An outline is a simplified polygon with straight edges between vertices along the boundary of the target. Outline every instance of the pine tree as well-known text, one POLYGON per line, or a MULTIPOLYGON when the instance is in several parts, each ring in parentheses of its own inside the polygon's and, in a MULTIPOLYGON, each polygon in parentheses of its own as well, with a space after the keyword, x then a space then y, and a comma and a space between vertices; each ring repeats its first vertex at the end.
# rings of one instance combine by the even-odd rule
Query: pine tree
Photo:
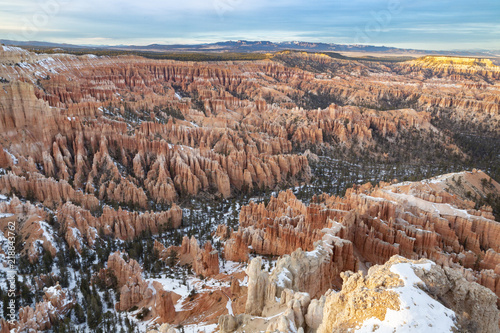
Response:
POLYGON ((83 309, 79 303, 76 303, 73 309, 74 314, 76 318, 78 324, 80 324, 84 323, 86 319, 85 314, 83 309))

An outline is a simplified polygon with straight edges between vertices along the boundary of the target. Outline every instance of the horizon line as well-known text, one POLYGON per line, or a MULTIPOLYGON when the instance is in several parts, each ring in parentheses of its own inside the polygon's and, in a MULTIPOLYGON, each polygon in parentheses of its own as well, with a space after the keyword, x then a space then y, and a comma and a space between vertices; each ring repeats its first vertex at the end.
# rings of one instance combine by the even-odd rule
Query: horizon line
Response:
MULTIPOLYGON (((156 45, 161 46, 192 46, 209 45, 232 42, 242 42, 255 43, 262 42, 274 44, 295 43, 306 43, 324 45, 352 47, 367 47, 390 48, 407 51, 423 51, 446 52, 474 52, 499 52, 500 50, 479 48, 457 49, 452 49, 448 50, 438 49, 408 48, 383 44, 374 44, 364 43, 350 44, 338 43, 318 42, 303 40, 283 40, 279 41, 261 40, 237 39, 221 39, 216 41, 206 42, 198 41, 200 42, 187 41, 184 43, 172 43, 157 41, 159 42, 148 43, 142 44, 138 43, 122 44, 74 44, 66 42, 61 42, 45 40, 31 40, 27 41, 8 39, 0 39, 2 43, 6 42, 19 43, 30 45, 30 43, 42 43, 86 47, 136 47, 144 47, 156 45)), ((495 56, 500 56, 499 54, 495 56)))

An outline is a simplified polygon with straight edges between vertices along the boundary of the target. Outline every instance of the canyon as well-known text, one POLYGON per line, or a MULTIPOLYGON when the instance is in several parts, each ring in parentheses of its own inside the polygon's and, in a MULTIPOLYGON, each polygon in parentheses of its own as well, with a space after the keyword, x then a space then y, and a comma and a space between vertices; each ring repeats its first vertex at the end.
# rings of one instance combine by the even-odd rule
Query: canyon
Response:
MULTIPOLYGON (((398 316, 408 319, 401 328, 424 324, 436 331, 497 332, 499 327, 500 265, 500 185, 496 180, 500 175, 500 68, 487 59, 428 56, 407 61, 339 59, 326 54, 282 51, 265 60, 195 62, 149 59, 137 56, 107 56, 34 53, 21 48, 0 46, 0 275, 7 278, 9 231, 14 231, 19 281, 17 322, 0 321, 1 332, 52 331, 63 329, 169 332, 190 331, 251 332, 337 332, 399 329, 398 316), (325 171, 338 169, 341 161, 349 164, 339 172, 345 177, 354 174, 355 183, 329 177, 325 171), (363 178, 354 170, 384 167, 372 180, 363 178), (415 295, 426 304, 405 305, 407 295, 415 295), (335 193, 317 185, 318 180, 338 186, 335 193), (408 318, 420 311, 430 315, 416 323, 408 318), (429 308, 448 320, 440 323, 429 308), (428 177, 405 170, 423 169, 428 177)), ((0 296, 5 298, 7 283, 1 283, 0 296)))

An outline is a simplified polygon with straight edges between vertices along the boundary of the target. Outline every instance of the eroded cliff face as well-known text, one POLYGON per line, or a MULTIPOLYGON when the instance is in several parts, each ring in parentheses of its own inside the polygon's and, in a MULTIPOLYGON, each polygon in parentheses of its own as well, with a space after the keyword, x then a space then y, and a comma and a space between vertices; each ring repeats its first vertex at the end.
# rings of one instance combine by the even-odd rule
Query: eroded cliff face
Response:
MULTIPOLYGON (((500 99, 498 68, 487 61, 428 58, 396 64, 333 59, 324 55, 289 54, 262 62, 186 62, 151 60, 138 57, 107 57, 35 54, 18 49, 0 46, 0 193, 10 197, 0 197, 0 228, 5 235, 8 223, 16 220, 16 232, 23 241, 19 247, 31 262, 37 262, 44 253, 59 254, 55 234, 83 256, 87 247, 97 252, 105 241, 128 245, 142 235, 156 235, 188 225, 181 208, 189 207, 191 198, 228 198, 303 184, 311 178, 310 162, 318 158, 308 150, 360 154, 378 161, 396 162, 395 148, 405 150, 413 142, 420 142, 435 155, 465 157, 449 134, 434 126, 436 119, 467 120, 497 134, 500 99), (308 70, 300 69, 296 62, 313 64, 308 70)), ((485 332, 493 331, 499 316, 494 304, 500 295, 500 231, 489 206, 477 207, 470 199, 500 192, 500 186, 481 171, 445 175, 423 182, 353 186, 343 198, 319 193, 306 205, 289 190, 279 192, 265 204, 250 203, 240 208, 238 230, 220 224, 210 243, 184 237, 180 246, 167 248, 158 240, 153 247, 164 262, 172 249, 179 255, 173 266, 190 265, 194 276, 183 287, 164 276, 145 275, 139 262, 119 252, 109 255, 105 268, 92 276, 121 291, 114 308, 119 311, 151 309, 144 319, 158 325, 158 331, 172 333, 177 325, 201 327, 218 324, 220 331, 341 331, 361 325, 380 325, 391 311, 402 311, 398 290, 406 280, 390 269, 406 262, 401 257, 417 260, 425 257, 436 263, 429 269, 415 269, 426 292, 439 298, 457 328, 478 327, 485 332), (273 267, 268 269, 259 256, 266 256, 273 267)), ((34 308, 24 307, 18 326, 38 330, 49 328, 68 312, 74 301, 65 290, 56 292, 63 300, 48 296, 34 308)), ((53 275, 45 274, 34 282, 39 286, 49 285, 53 275)))
POLYGON ((164 290, 163 286, 159 283, 145 280, 142 275, 142 268, 135 260, 131 259, 127 262, 119 252, 114 252, 108 259, 106 269, 102 269, 97 278, 103 279, 105 283, 116 282, 116 286, 120 291, 120 299, 115 306, 118 311, 125 311, 130 310, 134 306, 140 309, 145 308, 150 309, 149 316, 154 319, 158 317, 160 321, 164 322, 170 320, 174 317, 176 313, 171 293, 164 290))
MULTIPOLYGON (((28 202, 23 202, 14 196, 11 200, 0 200, 0 229, 5 239, 14 235, 23 240, 21 255, 26 256, 29 262, 36 263, 44 252, 49 252, 54 258, 58 252, 56 241, 56 230, 53 223, 48 223, 49 217, 46 211, 28 202)), ((2 248, 0 253, 5 253, 6 248, 2 248)))
POLYGON ((184 236, 180 247, 176 247, 172 246, 168 248, 156 240, 154 244, 154 249, 158 254, 159 258, 167 261, 172 251, 173 251, 178 258, 181 264, 190 264, 196 275, 200 275, 204 277, 210 277, 219 274, 219 252, 213 249, 211 242, 208 242, 201 248, 197 239, 193 236, 190 238, 184 236))
MULTIPOLYGON (((304 251, 300 248, 289 255, 285 255, 278 259, 274 269, 270 274, 262 270, 262 262, 260 257, 253 259, 247 269, 248 281, 248 292, 245 313, 258 316, 269 316, 277 304, 277 300, 281 299, 281 304, 287 304, 286 298, 293 298, 295 293, 306 293, 308 301, 303 306, 307 307, 311 298, 318 298, 334 286, 340 286, 337 279, 343 270, 357 270, 357 262, 353 255, 352 243, 341 239, 338 235, 342 235, 343 229, 339 224, 334 223, 333 227, 322 229, 325 234, 322 240, 315 243, 315 249, 311 251, 304 251)), ((305 319, 301 318, 299 326, 303 326, 305 319)), ((306 311, 302 311, 303 318, 306 311)))
MULTIPOLYGON (((150 209, 152 203, 162 205, 177 201, 181 196, 208 193, 229 197, 236 191, 247 191, 257 188, 272 188, 284 183, 295 183, 308 179, 310 174, 307 158, 292 151, 294 147, 310 147, 320 145, 349 147, 358 143, 369 153, 374 153, 381 140, 391 143, 407 133, 418 131, 440 137, 442 148, 450 153, 462 154, 446 137, 430 124, 431 114, 426 111, 454 106, 460 110, 456 115, 479 115, 480 108, 493 116, 498 114, 498 95, 492 89, 484 90, 480 96, 464 75, 478 72, 478 68, 491 72, 493 80, 498 69, 492 64, 445 65, 452 68, 442 75, 444 82, 424 82, 425 92, 412 82, 418 68, 429 69, 428 60, 419 60, 392 68, 356 62, 338 61, 338 77, 333 80, 320 79, 311 73, 272 61, 228 63, 223 66, 217 63, 186 63, 171 61, 156 61, 132 57, 100 57, 60 55, 31 55, 19 49, 9 48, 3 50, 4 58, 0 74, 9 80, 0 91, 3 142, 21 161, 13 171, 18 175, 28 168, 58 182, 67 181, 73 189, 80 189, 102 201, 150 209), (298 107, 297 102, 305 92, 318 95, 327 94, 364 107, 331 105, 322 109, 308 110, 298 107), (418 99, 418 111, 405 108, 381 112, 363 106, 382 107, 376 103, 393 98, 398 106, 418 99), (18 66, 13 65, 7 56, 23 54, 18 66), (407 84, 403 84, 397 72, 409 70, 407 84), (361 79, 355 73, 365 71, 369 73, 361 79), (35 119, 44 123, 44 127, 36 126, 35 119), (446 81, 460 82, 452 85, 446 81)), ((331 65, 337 60, 326 57, 315 57, 331 65)), ((379 158, 390 158, 389 150, 377 153, 379 158)))
POLYGON ((414 68, 429 69, 433 71, 435 76, 443 76, 453 74, 458 76, 463 74, 468 75, 477 75, 486 78, 491 78, 496 79, 500 78, 500 67, 494 64, 490 59, 481 58, 433 56, 427 56, 418 59, 406 62, 404 66, 409 66, 414 68))
MULTIPOLYGON (((36 332, 48 330, 64 318, 69 313, 76 302, 76 300, 69 295, 67 291, 64 290, 58 285, 44 289, 43 301, 36 303, 35 308, 27 306, 19 309, 19 319, 15 325, 11 328, 10 332, 36 332)), ((2 324, 2 329, 6 329, 9 325, 4 321, 2 324)))
MULTIPOLYGON (((115 213, 103 208, 116 222, 94 223, 88 213, 80 213, 97 232, 101 228, 121 239, 135 237, 139 233, 126 230, 137 227, 137 217, 120 217, 119 206, 132 210, 153 210, 170 206, 188 196, 211 195, 227 198, 236 193, 300 183, 310 178, 309 160, 296 149, 318 146, 348 148, 356 145, 382 159, 390 158, 390 152, 377 149, 381 142, 393 143, 408 135, 419 133, 438 137, 442 148, 451 154, 463 154, 448 138, 430 123, 432 110, 451 107, 446 99, 453 95, 453 106, 460 110, 456 115, 476 115, 481 109, 492 115, 498 114, 498 95, 493 87, 477 95, 477 85, 470 84, 467 74, 496 80, 497 67, 490 63, 427 58, 391 66, 333 59, 321 55, 287 54, 284 62, 297 58, 336 67, 338 76, 329 81, 312 73, 274 61, 218 63, 190 63, 149 60, 137 57, 107 57, 60 55, 35 55, 21 49, 2 46, 0 75, 5 79, 0 90, 1 165, 11 169, 0 181, 1 191, 5 194, 16 193, 36 199, 52 209, 60 207, 69 201, 89 211, 97 218, 103 205, 114 207, 115 213), (324 108, 309 110, 300 107, 298 102, 305 94, 337 96, 344 106, 332 104, 324 108), (393 105, 403 105, 405 100, 418 101, 418 111, 405 108, 380 112, 364 106, 382 107, 377 103, 391 98, 399 99, 393 105), (430 71, 442 81, 425 80, 420 86, 416 84, 419 70, 430 71), (397 73, 405 71, 409 82, 404 85, 397 73), (126 223, 123 228, 114 227, 115 223, 126 223), (446 89, 435 89, 438 84, 446 89)), ((277 229, 275 234, 289 239, 289 248, 275 248, 274 235, 267 233, 263 244, 241 231, 227 250, 228 258, 244 259, 246 254, 233 252, 230 247, 251 242, 256 252, 281 255, 299 247, 311 250, 313 242, 321 237, 306 229, 305 243, 299 244, 293 232, 277 229)), ((89 243, 93 243, 95 232, 77 228, 89 243)), ((74 219, 74 209, 59 210, 63 220, 74 219)), ((137 229, 155 228, 158 222, 137 229)), ((176 215, 171 224, 178 225, 180 219, 176 215)), ((259 222, 257 229, 265 228, 265 223, 259 222)), ((74 239, 71 246, 79 247, 74 239)))
MULTIPOLYGON (((202 274, 206 280, 197 283, 205 285, 191 298, 167 290, 161 279, 145 279, 140 265, 134 260, 127 260, 122 253, 114 253, 108 258, 107 268, 97 275, 102 281, 111 282, 115 280, 121 296, 116 308, 124 312, 136 305, 139 309, 152 307, 151 318, 157 318, 156 323, 196 325, 195 317, 204 316, 203 326, 217 323, 222 332, 276 331, 343 332, 356 327, 399 327, 394 318, 424 312, 441 313, 439 319, 430 316, 429 323, 439 331, 443 326, 442 315, 449 319, 449 326, 466 331, 474 327, 485 332, 496 332, 498 326, 497 289, 499 256, 495 222, 490 207, 474 208, 474 203, 468 200, 470 190, 480 196, 499 190, 500 186, 483 172, 475 170, 441 176, 421 182, 366 184, 349 189, 344 198, 324 194, 315 197, 309 205, 302 204, 290 191, 281 192, 266 205, 250 204, 241 208, 239 232, 233 232, 225 226, 219 226, 216 237, 227 239, 224 257, 234 250, 232 242, 241 233, 258 233, 263 241, 268 233, 274 234, 273 228, 260 226, 285 227, 294 238, 274 237, 270 247, 241 242, 239 250, 248 257, 272 254, 278 258, 269 271, 260 257, 253 258, 243 274, 241 268, 222 272, 218 254, 208 242, 202 247, 195 238, 184 238, 181 246, 168 249, 157 241, 153 246, 160 258, 168 259, 173 249, 179 255, 177 264, 191 264, 196 275, 202 274), (407 286, 420 296, 435 303, 433 309, 417 307, 427 302, 415 302, 416 308, 404 306, 407 286), (317 238, 308 249, 305 239, 315 234, 317 238), (409 266, 419 280, 407 274, 409 266), (413 288, 412 282, 420 284, 419 288, 413 288), (293 245, 285 244, 295 238, 293 245), (274 249, 282 249, 278 256, 274 249)), ((13 212, 21 210, 15 200, 3 203, 2 210, 13 212)), ((407 325, 421 324, 405 319, 407 325)), ((29 211, 29 204, 22 210, 29 211)))
MULTIPOLYGON (((313 199, 308 207, 294 198, 292 192, 282 192, 266 206, 252 204, 242 207, 238 234, 219 226, 217 236, 228 238, 225 251, 231 251, 238 241, 240 250, 245 246, 261 255, 272 253, 251 243, 243 242, 239 235, 247 233, 261 240, 274 232, 272 228, 259 229, 259 223, 272 221, 276 227, 281 225, 293 231, 301 222, 314 227, 310 229, 323 237, 310 248, 298 249, 281 256, 271 273, 264 271, 261 258, 253 259, 247 269, 248 291, 245 313, 252 316, 272 317, 281 312, 280 318, 270 323, 256 318, 255 326, 240 322, 233 331, 241 331, 267 327, 267 331, 313 330, 343 332, 373 317, 384 320, 387 309, 400 311, 396 293, 383 291, 375 284, 380 283, 388 289, 401 283, 397 276, 393 284, 380 278, 391 279, 391 274, 380 271, 369 285, 359 287, 364 296, 350 295, 363 278, 363 273, 342 273, 348 271, 366 272, 371 265, 387 263, 386 270, 397 260, 427 258, 436 263, 431 278, 423 278, 431 291, 457 299, 442 302, 445 306, 459 312, 452 324, 465 328, 484 324, 483 330, 493 332, 498 329, 497 294, 496 284, 498 280, 496 247, 498 242, 494 240, 498 224, 487 207, 476 210, 466 194, 472 190, 478 195, 498 191, 500 185, 492 180, 490 188, 481 187, 489 177, 480 170, 440 176, 423 182, 372 185, 367 184, 348 190, 345 197, 341 198, 324 194, 313 199), (473 302, 457 290, 461 288, 473 288, 472 294, 481 294, 476 302, 484 302, 484 319, 481 324, 470 321, 473 302), (346 294, 327 291, 342 289, 346 294), (449 282, 451 290, 442 287, 449 282), (457 306, 464 303, 466 310, 457 306), (361 298, 360 304, 354 304, 361 298)), ((277 237, 272 241, 273 246, 288 245, 290 238, 277 237)), ((295 231, 298 236, 307 237, 307 233, 295 231)), ((218 324, 225 325, 229 318, 218 324)), ((296 242, 298 248, 303 243, 296 242)))
MULTIPOLYGON (((252 332, 256 331, 277 332, 347 332, 355 330, 360 332, 377 331, 403 332, 409 329, 424 329, 434 332, 469 331, 498 332, 499 312, 496 305, 497 298, 494 293, 476 283, 467 281, 460 270, 448 267, 442 268, 427 259, 416 261, 406 259, 396 255, 383 265, 377 265, 370 268, 366 274, 361 271, 354 273, 349 271, 340 275, 344 281, 340 291, 328 290, 320 298, 312 300, 307 292, 301 292, 291 289, 284 289, 279 298, 265 300, 261 298, 266 304, 266 311, 254 318, 247 302, 246 316, 224 316, 218 321, 222 332, 252 332)), ((247 273, 249 277, 249 302, 258 307, 260 305, 251 294, 264 285, 269 286, 269 280, 261 277, 267 273, 258 272, 261 263, 259 258, 252 260, 247 273)), ((266 290, 259 290, 264 296, 266 290)))
POLYGON ((499 100, 498 81, 500 77, 500 67, 495 65, 488 59, 429 56, 409 61, 396 63, 384 63, 335 59, 322 55, 315 55, 299 53, 290 53, 276 57, 276 59, 290 66, 297 66, 309 70, 318 68, 317 80, 307 80, 307 82, 295 82, 304 92, 298 94, 304 98, 312 98, 305 91, 309 91, 318 96, 325 95, 334 97, 340 104, 359 105, 390 110, 403 106, 409 106, 420 111, 445 111, 446 115, 437 113, 437 117, 445 116, 455 121, 466 121, 470 124, 484 124, 484 129, 488 128, 494 131, 498 131, 499 100))
MULTIPOLYGON (((4 84, 1 93, 4 137, 9 143, 9 148, 17 155, 33 158, 32 165, 43 165, 39 170, 43 176, 66 181, 101 200, 148 208, 151 200, 157 204, 167 204, 176 201, 179 195, 197 195, 202 191, 226 197, 231 196, 232 188, 247 191, 255 187, 273 187, 281 183, 309 179, 309 167, 306 158, 290 153, 292 146, 285 133, 279 137, 260 131, 264 118, 254 125, 239 124, 245 116, 260 107, 267 109, 266 103, 239 100, 223 90, 211 91, 211 85, 218 89, 229 89, 230 81, 241 82, 241 77, 247 68, 236 68, 220 71, 216 66, 170 62, 149 62, 139 58, 93 58, 59 55, 2 69, 11 82, 4 84), (187 94, 198 97, 178 100, 176 90, 178 86, 187 94), (35 125, 34 118, 47 124, 43 128, 35 125), (33 81, 33 84, 21 83, 17 80, 33 81), (22 138, 28 134, 28 140, 22 138)), ((247 64, 248 69, 258 70, 259 65, 247 64)))
POLYGON ((323 310, 323 321, 316 332, 346 332, 353 328, 363 331, 382 329, 397 332, 418 328, 437 332, 457 330, 466 332, 472 329, 483 332, 497 332, 499 313, 496 307, 496 297, 492 292, 476 283, 467 282, 460 271, 448 267, 442 268, 427 260, 411 261, 395 255, 385 265, 371 267, 366 276, 361 273, 351 273, 343 274, 344 283, 341 292, 332 292, 327 295, 323 310))

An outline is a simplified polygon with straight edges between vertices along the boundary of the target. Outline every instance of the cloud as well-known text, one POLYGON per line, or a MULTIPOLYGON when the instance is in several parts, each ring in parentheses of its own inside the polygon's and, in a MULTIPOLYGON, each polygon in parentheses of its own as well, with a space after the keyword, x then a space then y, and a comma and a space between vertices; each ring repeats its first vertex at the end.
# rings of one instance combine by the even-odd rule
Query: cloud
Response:
POLYGON ((461 44, 469 47, 500 48, 500 28, 497 20, 500 15, 500 1, 478 0, 474 2, 463 0, 421 0, 417 1, 403 0, 317 0, 313 2, 304 0, 183 0, 154 0, 150 1, 124 0, 20 0, 14 1, 0 0, 0 34, 26 30, 26 24, 33 24, 35 15, 43 15, 52 3, 59 4, 46 21, 38 19, 33 39, 77 43, 115 44, 126 43, 142 44, 153 43, 185 43, 208 42, 230 39, 298 40, 344 43, 355 43, 357 32, 377 24, 376 14, 387 11, 391 2, 398 1, 402 8, 400 12, 391 15, 389 22, 380 26, 376 34, 372 34, 369 39, 371 44, 400 45, 404 44, 437 45, 438 38, 440 48, 455 48, 461 44))

